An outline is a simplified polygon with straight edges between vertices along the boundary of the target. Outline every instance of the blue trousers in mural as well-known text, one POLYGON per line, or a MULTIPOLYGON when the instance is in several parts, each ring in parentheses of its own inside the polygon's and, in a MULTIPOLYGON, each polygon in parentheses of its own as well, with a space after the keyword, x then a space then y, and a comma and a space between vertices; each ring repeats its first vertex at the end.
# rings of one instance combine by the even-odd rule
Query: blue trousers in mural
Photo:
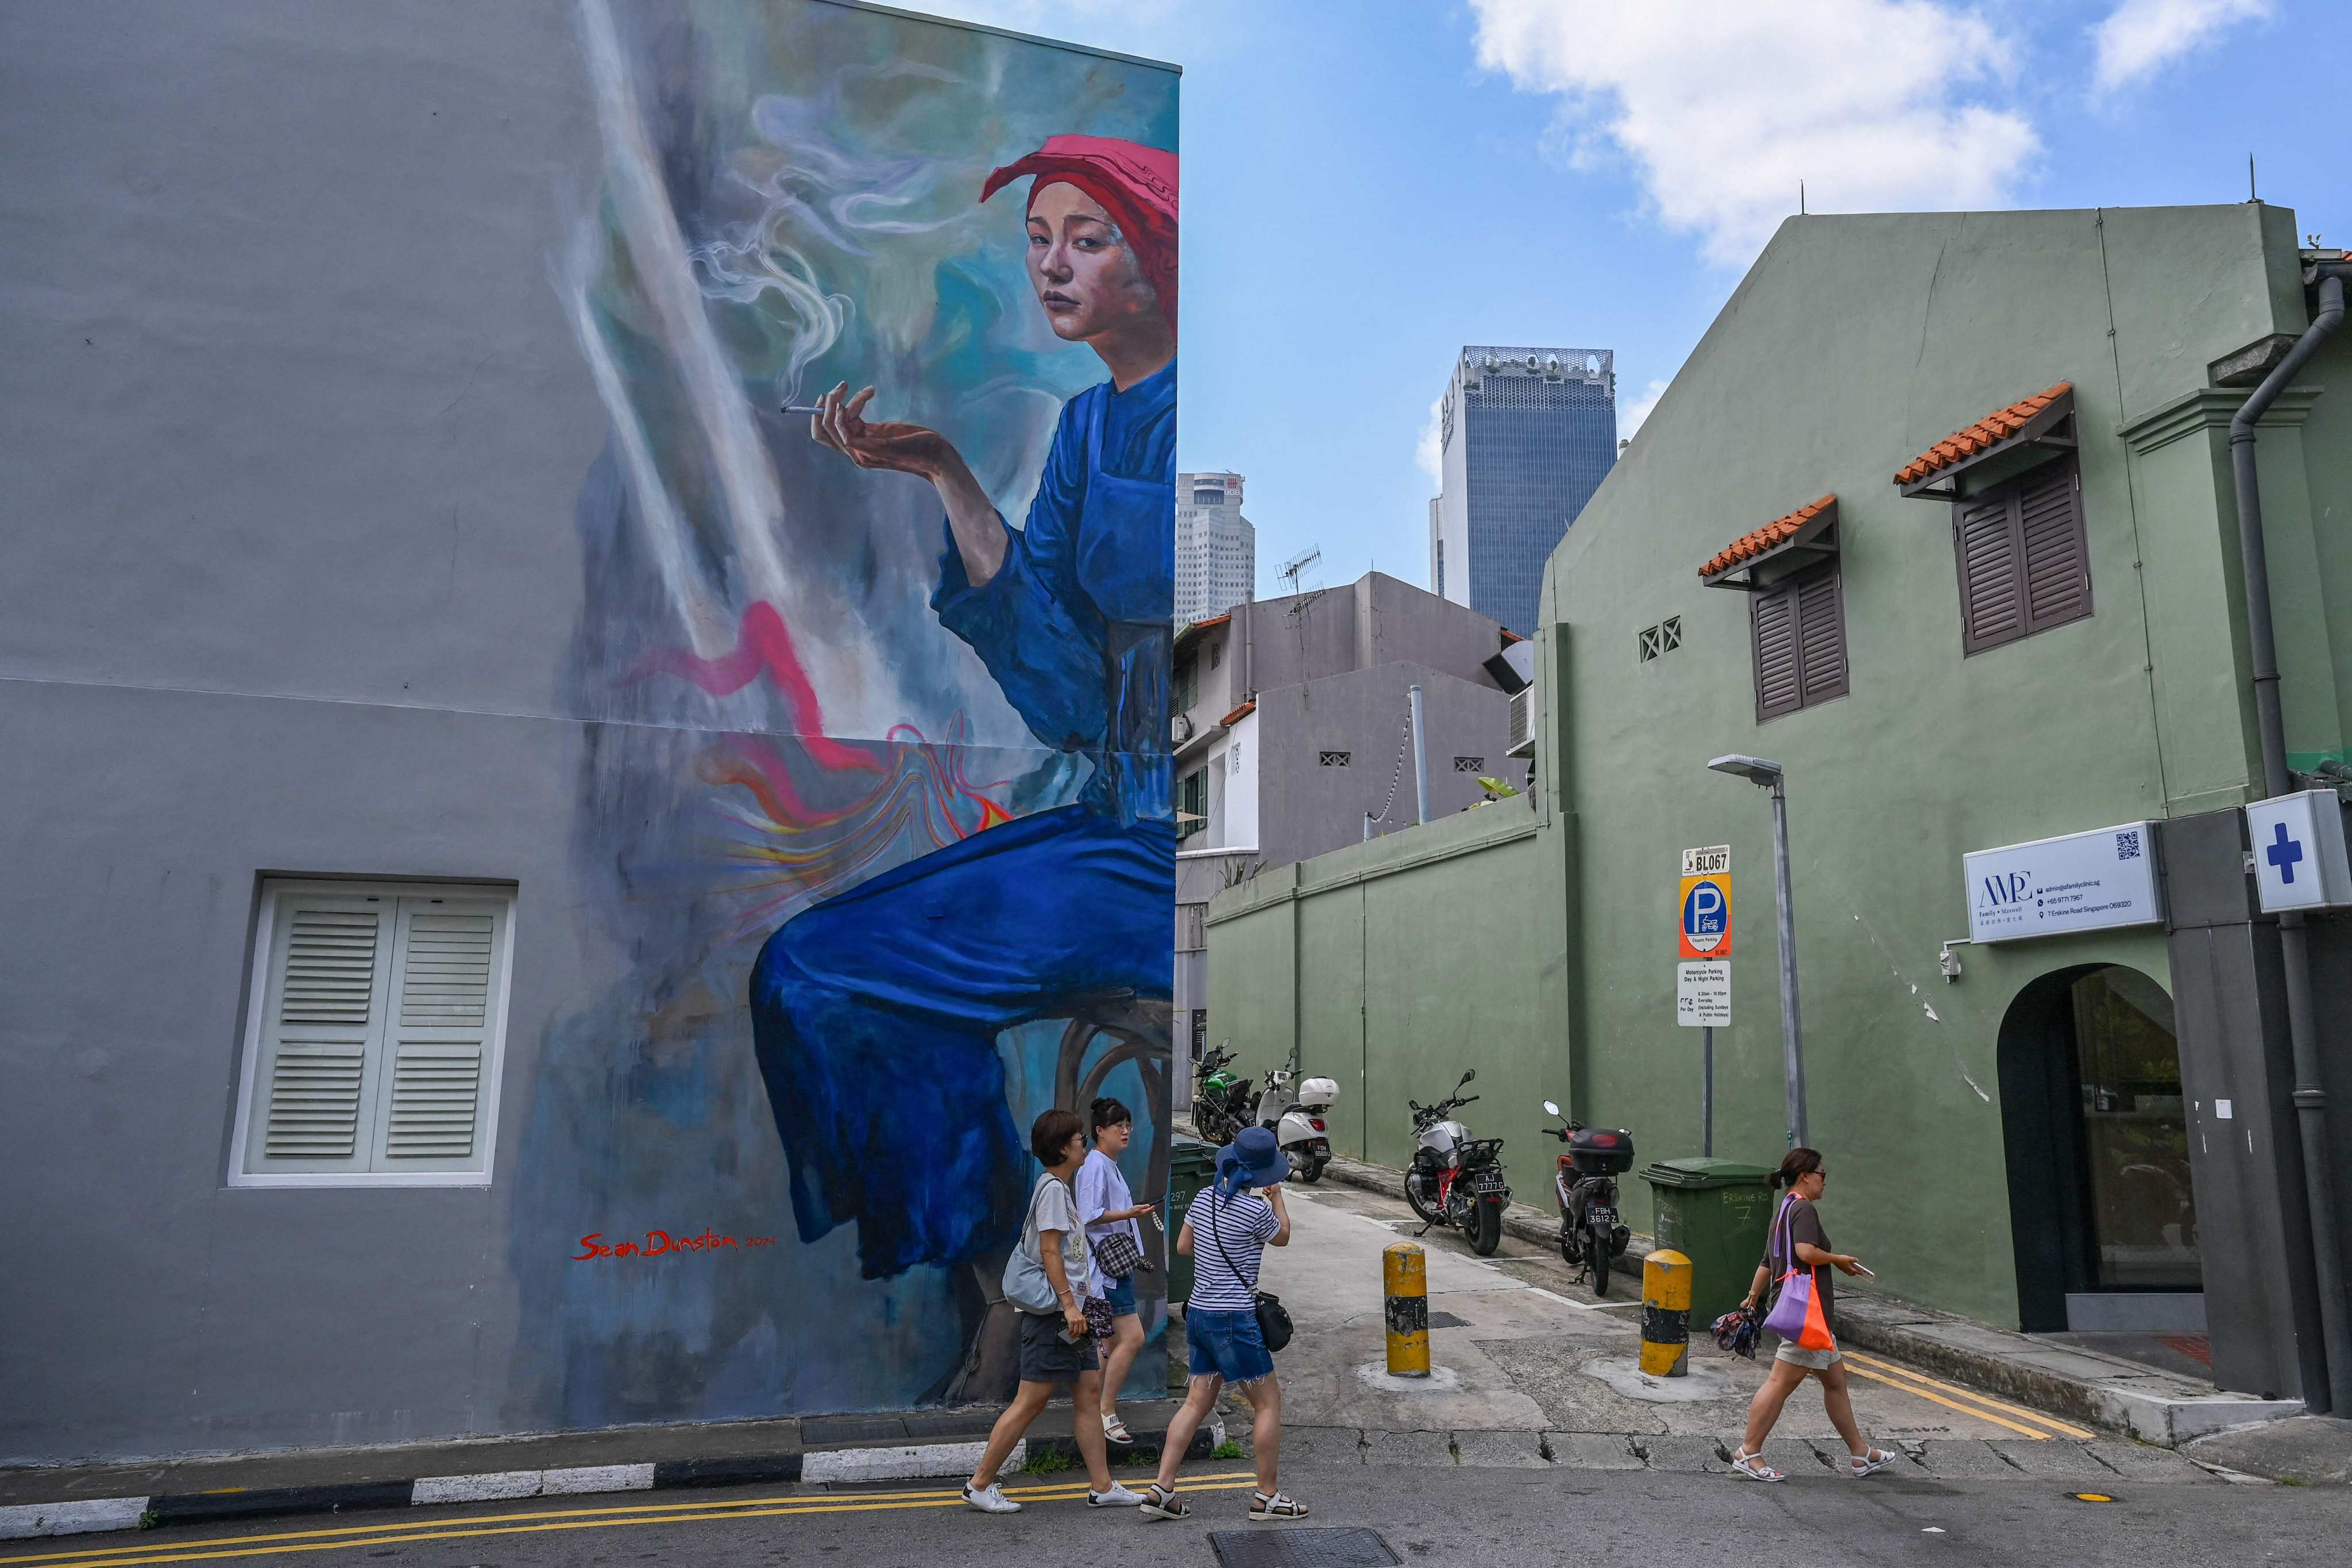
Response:
POLYGON ((1171 823, 1124 823, 1078 805, 1016 819, 911 861, 797 915, 763 945, 750 985, 758 1059, 788 1162, 794 1216, 803 1243, 855 1222, 863 1275, 888 1279, 920 1264, 959 1264, 1016 1241, 1035 1167, 1010 1113, 996 1036, 1019 1022, 1055 1016, 1075 998, 1118 993, 1161 1000, 1170 996, 1174 844, 1171 823))

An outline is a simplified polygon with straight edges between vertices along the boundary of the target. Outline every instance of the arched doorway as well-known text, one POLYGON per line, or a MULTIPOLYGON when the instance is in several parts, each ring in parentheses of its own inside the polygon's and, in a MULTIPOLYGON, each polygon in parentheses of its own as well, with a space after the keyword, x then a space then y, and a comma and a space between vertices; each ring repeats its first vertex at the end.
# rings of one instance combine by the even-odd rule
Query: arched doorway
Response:
POLYGON ((1999 1062, 2021 1327, 2032 1332, 2083 1328, 2173 1327, 2182 1317, 2179 1296, 2202 1292, 2202 1275, 2189 1157, 2186 1117, 2171 999, 2157 981, 2128 967, 2091 964, 2042 974, 2021 991, 2004 1016, 1999 1040, 1999 1062))

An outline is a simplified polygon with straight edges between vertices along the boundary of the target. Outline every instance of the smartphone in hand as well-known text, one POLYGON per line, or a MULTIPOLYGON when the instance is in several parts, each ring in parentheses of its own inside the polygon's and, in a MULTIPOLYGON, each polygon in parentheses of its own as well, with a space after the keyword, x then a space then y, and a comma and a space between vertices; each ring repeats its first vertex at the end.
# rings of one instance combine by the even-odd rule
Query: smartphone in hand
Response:
POLYGON ((1856 1259, 1854 1266, 1854 1271, 1863 1277, 1872 1279, 1875 1278, 1874 1272, 1856 1259))

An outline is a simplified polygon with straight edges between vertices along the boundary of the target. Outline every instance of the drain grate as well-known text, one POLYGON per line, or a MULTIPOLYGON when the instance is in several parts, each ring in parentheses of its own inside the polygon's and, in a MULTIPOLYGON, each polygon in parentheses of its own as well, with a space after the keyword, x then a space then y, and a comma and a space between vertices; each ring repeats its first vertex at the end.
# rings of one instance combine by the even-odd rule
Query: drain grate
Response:
POLYGON ((1212 1531, 1208 1537, 1222 1568, 1391 1568, 1402 1563, 1379 1534, 1364 1528, 1283 1528, 1244 1531, 1212 1531))
POLYGON ((1427 1327, 1432 1329, 1444 1328, 1454 1328, 1466 1326, 1465 1322, 1457 1316, 1447 1311, 1434 1311, 1427 1314, 1427 1327))

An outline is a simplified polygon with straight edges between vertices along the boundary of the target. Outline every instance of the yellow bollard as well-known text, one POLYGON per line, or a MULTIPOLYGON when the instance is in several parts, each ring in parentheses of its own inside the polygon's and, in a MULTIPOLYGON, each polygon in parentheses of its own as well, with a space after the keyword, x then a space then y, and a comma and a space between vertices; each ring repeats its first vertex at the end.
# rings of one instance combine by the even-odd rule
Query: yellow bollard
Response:
POLYGON ((1390 1245, 1383 1251, 1383 1276, 1386 1329, 1386 1364, 1389 1374, 1402 1376, 1429 1376, 1431 1367, 1429 1345, 1424 1249, 1412 1242, 1400 1241, 1390 1245))
POLYGON ((1688 1323, 1692 1293, 1692 1264, 1688 1257, 1670 1249, 1650 1252, 1643 1267, 1643 1307, 1639 1366, 1643 1373, 1654 1376, 1687 1375, 1688 1323))

